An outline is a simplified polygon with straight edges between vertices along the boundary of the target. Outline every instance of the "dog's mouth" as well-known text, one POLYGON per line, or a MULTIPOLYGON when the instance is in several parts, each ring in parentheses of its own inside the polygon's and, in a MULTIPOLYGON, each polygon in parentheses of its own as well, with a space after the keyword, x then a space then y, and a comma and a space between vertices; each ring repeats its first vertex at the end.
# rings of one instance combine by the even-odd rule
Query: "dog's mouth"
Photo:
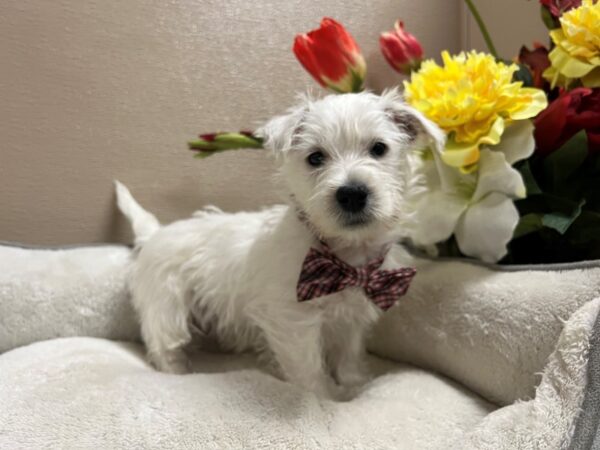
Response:
POLYGON ((366 211, 365 212, 355 213, 344 213, 341 217, 341 221, 342 225, 346 228, 358 228, 365 227, 369 225, 373 222, 374 218, 372 214, 366 211))

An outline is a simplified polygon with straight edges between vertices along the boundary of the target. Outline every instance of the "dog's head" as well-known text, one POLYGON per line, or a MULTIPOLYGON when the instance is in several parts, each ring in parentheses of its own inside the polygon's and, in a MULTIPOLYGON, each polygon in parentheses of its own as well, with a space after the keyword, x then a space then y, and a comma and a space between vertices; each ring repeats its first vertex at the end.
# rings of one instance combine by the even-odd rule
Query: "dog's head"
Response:
POLYGON ((370 93, 331 95, 319 100, 307 99, 284 115, 274 118, 257 132, 265 141, 265 147, 274 153, 278 162, 281 178, 299 211, 323 237, 335 237, 359 241, 401 229, 406 219, 407 207, 405 200, 407 187, 410 183, 411 172, 408 166, 408 152, 428 146, 444 146, 444 134, 439 128, 405 103, 394 89, 380 96, 370 93))

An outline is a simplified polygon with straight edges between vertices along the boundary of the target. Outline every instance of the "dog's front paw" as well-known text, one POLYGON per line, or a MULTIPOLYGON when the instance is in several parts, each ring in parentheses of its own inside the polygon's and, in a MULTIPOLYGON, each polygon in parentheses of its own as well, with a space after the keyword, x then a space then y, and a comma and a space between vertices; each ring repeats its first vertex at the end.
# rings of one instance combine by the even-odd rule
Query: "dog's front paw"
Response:
POLYGON ((347 386, 335 384, 333 388, 330 388, 329 393, 330 398, 336 401, 341 402, 347 402, 353 400, 359 393, 361 389, 357 386, 347 386))
POLYGON ((186 374, 191 372, 191 364, 186 354, 181 350, 173 350, 166 352, 148 354, 151 362, 159 371, 172 374, 186 374))
POLYGON ((358 393, 359 389, 353 386, 344 386, 336 383, 333 379, 330 379, 326 382, 318 385, 317 387, 312 389, 319 397, 326 399, 330 399, 336 401, 343 402, 352 400, 358 393))

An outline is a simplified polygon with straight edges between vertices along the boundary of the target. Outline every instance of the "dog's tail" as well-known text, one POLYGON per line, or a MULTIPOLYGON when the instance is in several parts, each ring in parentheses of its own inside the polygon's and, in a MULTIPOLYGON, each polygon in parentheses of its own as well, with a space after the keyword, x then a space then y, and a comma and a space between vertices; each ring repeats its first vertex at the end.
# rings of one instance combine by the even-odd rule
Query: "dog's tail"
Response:
POLYGON ((121 183, 115 179, 115 184, 118 206, 122 213, 127 217, 131 224, 135 238, 135 245, 140 246, 161 227, 159 222, 156 217, 141 207, 133 197, 128 189, 121 183))

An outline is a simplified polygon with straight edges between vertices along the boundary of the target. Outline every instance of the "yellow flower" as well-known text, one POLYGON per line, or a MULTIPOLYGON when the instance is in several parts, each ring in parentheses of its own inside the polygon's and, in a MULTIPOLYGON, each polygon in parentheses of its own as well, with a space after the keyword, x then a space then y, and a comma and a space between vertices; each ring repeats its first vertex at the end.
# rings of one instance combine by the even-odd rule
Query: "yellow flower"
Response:
POLYGON ((440 66, 432 60, 425 61, 418 72, 412 74, 410 82, 404 82, 406 100, 444 130, 448 135, 448 141, 441 159, 448 165, 461 168, 462 172, 470 172, 476 169, 482 145, 495 145, 499 143, 505 128, 513 122, 533 117, 547 106, 547 98, 542 90, 531 88, 523 88, 521 82, 513 82, 512 77, 517 68, 514 64, 508 65, 497 61, 491 55, 474 51, 453 56, 444 50, 442 56, 444 65, 440 66))
POLYGON ((557 85, 568 86, 574 79, 581 79, 582 84, 587 87, 600 87, 600 3, 592 0, 583 0, 582 5, 563 14, 560 19, 561 28, 551 31, 550 35, 556 46, 548 55, 552 65, 544 73, 544 77, 550 81, 553 87, 557 85))

